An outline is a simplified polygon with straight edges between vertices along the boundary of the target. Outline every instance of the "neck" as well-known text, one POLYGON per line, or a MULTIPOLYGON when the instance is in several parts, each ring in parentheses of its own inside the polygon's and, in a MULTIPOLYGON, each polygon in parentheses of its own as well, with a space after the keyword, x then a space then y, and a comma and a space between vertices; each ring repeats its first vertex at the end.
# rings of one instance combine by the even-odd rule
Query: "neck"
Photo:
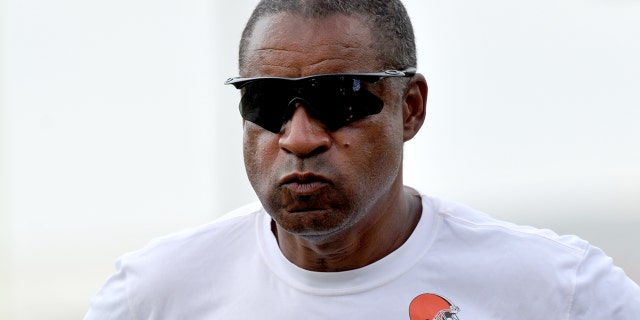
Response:
POLYGON ((399 190, 375 204, 374 209, 365 214, 366 217, 347 229, 322 238, 302 237, 285 231, 272 221, 272 230, 278 240, 279 245, 284 255, 293 263, 304 269, 312 271, 334 272, 350 270, 360 268, 370 264, 386 256, 398 248, 409 238, 419 221, 422 209, 420 196, 415 191, 400 186, 399 190))

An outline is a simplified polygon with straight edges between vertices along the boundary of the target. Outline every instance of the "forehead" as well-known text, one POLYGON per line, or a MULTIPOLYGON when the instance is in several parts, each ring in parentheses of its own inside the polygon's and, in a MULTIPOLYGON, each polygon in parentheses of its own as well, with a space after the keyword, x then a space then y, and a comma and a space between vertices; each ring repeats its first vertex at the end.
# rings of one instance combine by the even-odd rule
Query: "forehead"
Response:
POLYGON ((377 71, 379 59, 372 47, 372 36, 369 28, 360 17, 340 15, 333 15, 321 18, 308 18, 298 15, 282 13, 262 18, 257 22, 244 54, 246 63, 241 71, 243 76, 273 76, 298 77, 326 73, 377 71))

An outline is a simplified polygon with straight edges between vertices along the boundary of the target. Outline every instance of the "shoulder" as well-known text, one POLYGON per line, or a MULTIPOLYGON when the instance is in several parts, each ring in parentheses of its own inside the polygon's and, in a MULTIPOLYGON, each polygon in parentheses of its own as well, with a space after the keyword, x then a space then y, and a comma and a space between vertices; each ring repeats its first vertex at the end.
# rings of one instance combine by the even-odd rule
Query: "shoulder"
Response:
POLYGON ((253 203, 232 211, 213 221, 204 225, 167 235, 153 240, 145 248, 123 255, 119 260, 124 264, 139 263, 149 263, 158 262, 170 257, 175 262, 183 258, 198 257, 204 252, 215 254, 217 250, 224 250, 232 244, 238 244, 253 236, 257 216, 263 212, 259 203, 253 203))
POLYGON ((505 221, 496 219, 485 213, 464 205, 453 202, 426 196, 432 204, 435 214, 439 216, 445 229, 464 231, 461 235, 465 238, 481 237, 485 241, 499 241, 510 240, 504 245, 513 244, 511 245, 523 244, 528 246, 537 244, 542 248, 553 251, 557 251, 572 255, 578 259, 582 258, 590 247, 588 242, 576 236, 570 235, 559 235, 552 230, 539 228, 525 225, 520 225, 505 221))
POLYGON ((491 283, 491 287, 482 287, 488 292, 496 290, 493 294, 500 296, 501 292, 517 292, 520 299, 536 299, 536 297, 553 297, 553 303, 571 319, 604 318, 615 315, 619 319, 633 319, 640 311, 640 288, 626 276, 623 270, 615 266, 612 260, 603 251, 577 236, 571 235, 559 235, 551 230, 519 225, 493 218, 486 214, 463 205, 426 196, 423 202, 428 204, 440 225, 437 232, 437 251, 445 253, 448 263, 447 268, 468 280, 465 285, 476 282, 480 279, 482 284, 491 283), (518 288, 528 288, 524 292, 518 288))
POLYGON ((443 200, 431 198, 430 203, 437 224, 436 239, 434 245, 434 251, 442 253, 449 263, 454 264, 457 273, 475 279, 482 279, 496 288, 506 288, 527 287, 539 294, 547 295, 553 292, 561 292, 565 297, 573 291, 579 267, 583 264, 590 245, 585 241, 576 236, 561 236, 550 230, 518 225, 493 218, 486 214, 463 205, 443 200))
POLYGON ((91 307, 86 319, 119 318, 136 318, 163 306, 178 302, 186 306, 194 302, 188 299, 195 292, 213 289, 213 283, 229 269, 238 267, 240 260, 252 254, 249 249, 255 246, 256 236, 255 227, 258 216, 265 213, 259 204, 252 204, 238 209, 208 224, 153 240, 144 248, 121 256, 116 262, 116 270, 96 295, 91 299, 91 307))

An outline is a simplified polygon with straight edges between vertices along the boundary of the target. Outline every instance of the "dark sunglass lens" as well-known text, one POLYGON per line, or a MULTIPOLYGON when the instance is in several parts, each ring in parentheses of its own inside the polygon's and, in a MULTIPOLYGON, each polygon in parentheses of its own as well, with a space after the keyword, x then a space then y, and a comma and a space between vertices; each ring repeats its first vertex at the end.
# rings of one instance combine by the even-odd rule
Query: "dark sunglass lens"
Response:
POLYGON ((240 104, 240 110, 242 117, 246 120, 254 123, 273 133, 279 133, 283 125, 292 115, 295 108, 295 102, 301 102, 309 112, 311 116, 319 120, 332 132, 353 122, 368 116, 379 113, 383 107, 383 101, 375 95, 365 89, 365 83, 374 82, 380 78, 365 78, 341 75, 337 76, 329 75, 297 80, 267 79, 258 79, 243 85, 244 91, 240 104))
POLYGON ((382 109, 383 105, 383 101, 375 95, 364 89, 364 81, 358 78, 344 77, 336 77, 332 79, 327 78, 327 83, 323 83, 324 86, 318 86, 318 90, 314 90, 314 94, 311 100, 311 104, 315 115, 329 130, 334 131, 353 122, 361 119, 367 116, 379 113, 382 109))
POLYGON ((244 87, 245 91, 241 99, 240 106, 240 113, 245 120, 252 122, 271 132, 276 133, 280 132, 283 123, 288 101, 284 83, 281 80, 265 79, 263 80, 257 80, 247 84, 244 87))

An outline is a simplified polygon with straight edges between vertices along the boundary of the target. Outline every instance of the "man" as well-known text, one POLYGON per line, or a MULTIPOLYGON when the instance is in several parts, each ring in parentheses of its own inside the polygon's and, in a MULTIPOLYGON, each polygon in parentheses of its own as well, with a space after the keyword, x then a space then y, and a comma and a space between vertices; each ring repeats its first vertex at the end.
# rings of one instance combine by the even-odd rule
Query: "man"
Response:
POLYGON ((435 199, 403 185, 402 174, 403 143, 416 135, 425 118, 427 87, 425 78, 417 72, 413 30, 404 8, 399 1, 308 1, 264 0, 258 4, 244 31, 240 47, 240 77, 226 81, 242 91, 240 110, 244 120, 244 156, 248 177, 261 203, 242 208, 209 225, 155 241, 147 248, 124 256, 117 262, 117 271, 93 299, 86 319, 549 319, 638 319, 640 315, 640 289, 598 249, 577 238, 496 221, 472 209, 435 199))

